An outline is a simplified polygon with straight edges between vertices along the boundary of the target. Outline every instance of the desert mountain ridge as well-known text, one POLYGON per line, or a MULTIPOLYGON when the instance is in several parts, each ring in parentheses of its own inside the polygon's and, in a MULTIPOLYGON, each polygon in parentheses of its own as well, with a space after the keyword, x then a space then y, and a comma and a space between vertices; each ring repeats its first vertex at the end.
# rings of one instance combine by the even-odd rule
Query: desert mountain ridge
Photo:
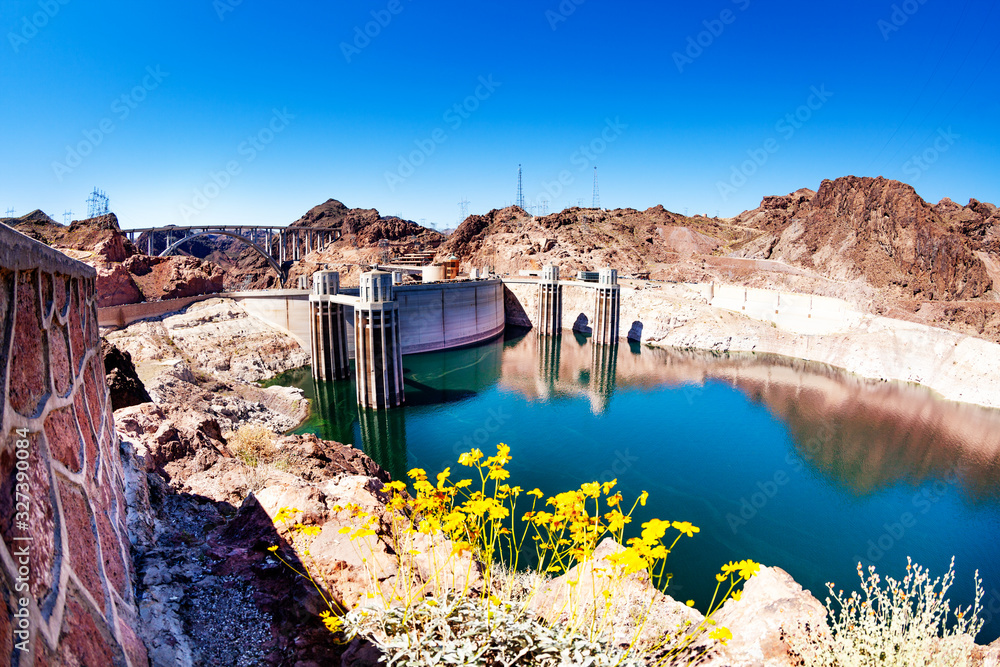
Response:
MULTIPOLYGON (((514 205, 467 217, 448 237, 407 219, 382 215, 374 208, 351 208, 332 198, 312 208, 290 224, 294 227, 340 227, 344 237, 321 252, 312 253, 291 267, 290 280, 320 268, 338 269, 349 285, 367 264, 414 252, 432 252, 439 259, 455 255, 468 267, 489 267, 502 276, 558 263, 566 275, 612 265, 624 276, 687 282, 715 281, 847 298, 871 311, 944 326, 956 326, 969 333, 1000 339, 1000 270, 1000 213, 995 205, 972 199, 964 207, 945 197, 935 205, 924 201, 909 184, 883 178, 844 176, 784 195, 765 196, 758 207, 727 219, 680 215, 660 205, 643 210, 571 208, 545 216, 533 216, 514 205)), ((83 253, 102 243, 115 247, 114 258, 121 263, 146 246, 144 240, 123 244, 124 260, 109 236, 121 236, 113 216, 59 225, 41 211, 4 222, 47 243, 83 253)), ((221 267, 225 289, 276 287, 276 277, 261 256, 234 240, 195 239, 184 250, 195 258, 221 267)), ((154 255, 163 241, 154 237, 154 255)))

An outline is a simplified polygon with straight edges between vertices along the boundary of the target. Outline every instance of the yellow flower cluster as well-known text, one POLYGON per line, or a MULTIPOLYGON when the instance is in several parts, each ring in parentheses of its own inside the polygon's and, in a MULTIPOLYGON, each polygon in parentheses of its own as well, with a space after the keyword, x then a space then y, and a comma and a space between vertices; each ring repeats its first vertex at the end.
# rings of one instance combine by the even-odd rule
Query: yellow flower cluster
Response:
MULTIPOLYGON (((357 524, 341 528, 339 532, 370 546, 367 538, 385 539, 400 562, 421 554, 418 535, 426 535, 433 541, 443 537, 451 541, 451 554, 471 553, 483 567, 483 582, 493 581, 492 573, 499 568, 506 572, 517 571, 526 545, 534 546, 533 565, 539 573, 560 573, 592 560, 599 542, 609 537, 625 547, 607 557, 613 571, 606 575, 616 582, 644 570, 655 585, 662 587, 670 584, 665 568, 667 558, 682 537, 692 538, 701 530, 689 522, 652 519, 641 524, 639 534, 626 540, 625 533, 638 506, 645 506, 649 495, 644 491, 626 509, 616 481, 583 483, 579 488, 548 497, 538 488, 527 491, 509 484, 510 447, 501 443, 492 457, 477 449, 461 454, 457 463, 474 471, 473 479, 451 480, 451 468, 447 468, 430 479, 426 471, 417 467, 407 472, 412 481, 412 497, 405 482, 396 480, 383 486, 389 495, 385 513, 377 517, 357 506, 335 507, 336 511, 348 510, 357 524), (531 509, 517 511, 521 495, 530 498, 531 509)), ((719 583, 705 625, 715 624, 710 618, 726 599, 740 595, 734 588, 757 573, 759 564, 746 560, 725 564, 717 578, 719 583), (718 595, 725 581, 730 583, 720 599, 718 595)), ((420 586, 415 594, 395 597, 407 605, 414 604, 424 596, 442 593, 420 586)), ((320 528, 293 524, 290 534, 314 538, 320 528)), ((300 511, 283 507, 274 521, 289 523, 300 511)), ((340 626, 332 605, 333 614, 324 611, 323 622, 334 633, 340 626)), ((725 628, 713 630, 711 638, 724 642, 732 636, 725 628)), ((478 593, 485 600, 497 597, 487 582, 478 593)), ((369 597, 382 595, 376 583, 369 597)), ((609 604, 614 591, 602 591, 609 604)))

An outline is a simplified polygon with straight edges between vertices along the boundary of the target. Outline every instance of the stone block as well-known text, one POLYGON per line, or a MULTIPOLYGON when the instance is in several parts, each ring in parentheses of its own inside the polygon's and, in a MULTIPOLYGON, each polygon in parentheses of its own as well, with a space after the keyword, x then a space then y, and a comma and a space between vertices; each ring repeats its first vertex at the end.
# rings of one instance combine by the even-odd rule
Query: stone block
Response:
POLYGON ((11 407, 24 417, 35 417, 49 394, 49 377, 48 358, 43 331, 42 315, 37 287, 38 271, 25 271, 18 274, 16 292, 16 319, 11 351, 9 397, 11 407))
POLYGON ((44 428, 51 455, 73 473, 80 472, 83 460, 83 441, 72 406, 50 412, 46 418, 44 428))
POLYGON ((101 564, 97 547, 98 543, 95 531, 95 520, 88 500, 82 488, 62 478, 58 478, 59 493, 63 511, 63 519, 66 524, 68 540, 68 561, 80 581, 97 603, 101 612, 106 614, 107 606, 107 595, 101 575, 101 564))
POLYGON ((32 539, 30 552, 32 575, 29 589, 41 609, 46 610, 46 603, 54 592, 54 582, 58 581, 61 549, 58 521, 53 505, 49 500, 51 492, 51 478, 47 452, 39 433, 30 433, 27 439, 30 443, 27 467, 28 483, 33 501, 29 505, 27 527, 19 524, 16 505, 17 461, 15 454, 15 444, 20 437, 14 430, 6 435, 7 440, 0 452, 0 530, 9 552, 13 553, 15 546, 14 536, 30 535, 32 539))

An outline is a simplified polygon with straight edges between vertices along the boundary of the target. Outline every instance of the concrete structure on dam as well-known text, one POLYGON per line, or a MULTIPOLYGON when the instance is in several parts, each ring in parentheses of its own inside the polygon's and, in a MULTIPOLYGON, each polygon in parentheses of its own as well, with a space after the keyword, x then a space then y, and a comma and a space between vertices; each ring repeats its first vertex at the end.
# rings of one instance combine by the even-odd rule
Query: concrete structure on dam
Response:
MULTIPOLYGON (((592 335, 593 342, 609 343, 620 338, 642 341, 646 331, 662 330, 662 322, 654 321, 664 313, 655 309, 661 285, 647 283, 623 287, 619 285, 614 270, 604 269, 597 284, 573 280, 559 280, 557 293, 551 282, 534 278, 511 278, 504 281, 508 323, 533 328, 543 333, 561 330, 569 330, 592 335), (558 295, 559 313, 550 305, 543 306, 546 291, 558 295)), ((682 292, 684 299, 707 304, 715 308, 740 313, 754 319, 770 322, 782 330, 804 335, 833 334, 847 331, 861 321, 863 314, 844 299, 712 283, 686 283, 667 285, 675 292, 682 292)))
POLYGON ((502 333, 505 324, 501 284, 497 281, 478 281, 413 285, 396 285, 390 272, 374 271, 363 274, 358 290, 340 290, 338 272, 324 271, 314 274, 313 292, 309 297, 310 347, 313 358, 313 376, 318 380, 345 379, 349 373, 348 358, 353 355, 356 365, 358 405, 380 409, 395 407, 404 402, 402 355, 460 347, 488 340, 502 333))
MULTIPOLYGON (((357 397, 359 406, 379 409, 397 407, 403 404, 404 396, 399 304, 395 301, 391 273, 376 271, 361 274, 359 296, 354 307, 354 323, 357 397)), ((318 345, 327 342, 320 339, 318 345)), ((338 341, 329 341, 336 346, 338 341)))
POLYGON ((564 328, 593 334, 593 342, 600 344, 615 344, 619 340, 621 291, 618 282, 618 272, 612 268, 601 269, 598 273, 598 283, 579 281, 560 281, 560 268, 551 264, 543 268, 539 280, 510 279, 504 281, 507 286, 532 284, 536 286, 535 319, 528 323, 542 335, 559 335, 564 328), (574 291, 574 304, 580 296, 592 302, 586 312, 577 316, 569 328, 564 325, 564 293, 566 288, 574 291))
MULTIPOLYGON (((456 348, 489 340, 503 333, 505 322, 504 290, 501 280, 493 280, 398 285, 393 288, 400 310, 400 335, 403 355, 456 348)), ((123 327, 140 320, 160 317, 183 309, 193 303, 214 298, 231 298, 253 316, 274 326, 294 337, 305 350, 311 350, 310 290, 283 289, 208 294, 176 299, 98 308, 100 327, 123 327)), ((349 359, 354 357, 354 317, 352 300, 343 310, 347 332, 349 359)), ((339 286, 339 294, 351 297, 358 297, 358 289, 339 286)))

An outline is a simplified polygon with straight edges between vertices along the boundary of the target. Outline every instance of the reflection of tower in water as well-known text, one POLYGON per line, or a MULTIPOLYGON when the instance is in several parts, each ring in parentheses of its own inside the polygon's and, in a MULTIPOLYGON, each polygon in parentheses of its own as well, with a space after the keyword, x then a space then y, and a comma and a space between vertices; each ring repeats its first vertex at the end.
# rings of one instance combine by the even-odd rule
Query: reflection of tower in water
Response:
POLYGON ((559 380, 559 373, 561 353, 562 336, 558 335, 555 336, 536 334, 536 343, 539 372, 540 386, 545 388, 546 396, 551 395, 554 391, 559 380))
POLYGON ((407 468, 405 410, 382 410, 368 409, 358 406, 357 411, 364 452, 390 473, 393 480, 406 480, 407 468))
POLYGON ((315 381, 316 405, 321 412, 321 421, 318 430, 320 435, 323 439, 332 440, 345 444, 355 444, 353 424, 357 413, 356 393, 350 380, 338 381, 315 381))
POLYGON ((589 389, 592 413, 596 415, 603 414, 607 409, 616 388, 616 382, 618 347, 617 341, 613 344, 591 344, 592 350, 592 360, 589 389))

